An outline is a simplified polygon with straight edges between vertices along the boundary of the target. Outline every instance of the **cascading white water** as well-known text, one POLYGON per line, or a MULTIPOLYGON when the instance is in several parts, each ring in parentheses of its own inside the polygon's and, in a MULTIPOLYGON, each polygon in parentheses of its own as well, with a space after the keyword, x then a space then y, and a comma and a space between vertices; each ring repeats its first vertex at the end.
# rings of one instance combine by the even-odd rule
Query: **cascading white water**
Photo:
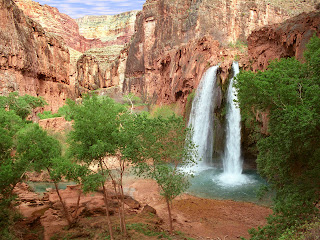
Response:
POLYGON ((223 163, 224 173, 229 174, 238 175, 242 173, 241 149, 241 127, 240 123, 241 119, 240 110, 236 103, 233 101, 237 100, 236 90, 233 86, 233 82, 234 78, 239 72, 239 67, 237 62, 233 62, 233 67, 234 77, 230 80, 230 84, 228 89, 227 98, 228 109, 227 112, 227 129, 225 151, 225 155, 223 159, 223 163))
POLYGON ((226 142, 224 154, 223 159, 223 167, 224 173, 220 176, 220 180, 223 184, 232 185, 236 185, 243 184, 247 179, 245 175, 242 175, 242 169, 241 146, 241 127, 240 123, 241 119, 240 110, 236 102, 237 98, 237 91, 233 86, 234 78, 239 72, 239 67, 237 62, 234 62, 232 67, 233 69, 234 75, 230 82, 227 95, 227 103, 228 107, 227 112, 226 142))
POLYGON ((212 158, 213 146, 213 115, 215 91, 214 90, 215 85, 218 66, 213 66, 207 70, 202 78, 196 91, 191 110, 189 118, 188 127, 192 127, 194 132, 192 138, 193 143, 198 146, 198 158, 202 159, 193 171, 198 171, 208 167, 211 162, 212 158))

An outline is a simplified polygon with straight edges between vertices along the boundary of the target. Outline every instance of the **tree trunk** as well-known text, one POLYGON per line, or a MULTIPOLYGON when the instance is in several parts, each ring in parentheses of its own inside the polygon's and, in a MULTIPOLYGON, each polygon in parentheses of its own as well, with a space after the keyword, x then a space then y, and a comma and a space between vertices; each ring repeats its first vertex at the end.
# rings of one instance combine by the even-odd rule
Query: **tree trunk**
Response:
POLYGON ((117 188, 116 184, 117 186, 115 179, 114 181, 111 175, 109 176, 112 178, 112 182, 114 189, 114 190, 116 197, 117 201, 119 208, 118 206, 119 210, 118 215, 119 215, 120 225, 121 233, 123 233, 122 221, 121 212, 121 201, 120 201, 117 189, 117 188))
POLYGON ((73 223, 75 223, 77 221, 78 217, 78 211, 80 206, 81 192, 82 194, 81 188, 81 186, 79 190, 78 188, 78 197, 76 206, 73 218, 73 223))
POLYGON ((112 227, 110 219, 109 210, 108 197, 107 192, 105 188, 104 183, 102 183, 103 191, 104 200, 106 209, 107 221, 109 230, 110 238, 111 240, 115 239, 113 237, 113 235, 112 227))
MULTIPOLYGON (((67 209, 67 207, 64 202, 60 194, 57 182, 54 181, 55 188, 60 201, 61 202, 64 213, 65 216, 68 223, 68 226, 71 227, 73 223, 71 218, 67 209)), ((50 170, 48 167, 47 170, 50 176, 50 170)))
MULTIPOLYGON (((113 235, 112 227, 110 218, 109 213, 108 195, 108 194, 105 188, 104 183, 105 182, 100 183, 102 184, 104 200, 106 209, 106 213, 108 226, 109 230, 110 238, 112 240, 114 240, 113 235)), ((103 168, 102 161, 100 158, 99 162, 102 174, 103 176, 104 174, 103 168)))
POLYGON ((119 191, 121 195, 121 214, 123 227, 124 233, 124 235, 127 235, 126 225, 125 218, 124 203, 124 199, 123 182, 123 176, 125 168, 125 164, 121 159, 120 157, 120 166, 121 170, 120 175, 120 184, 119 189, 120 187, 119 191))
POLYGON ((171 212, 170 203, 168 199, 166 197, 166 201, 168 210, 169 226, 169 231, 171 235, 173 231, 173 229, 172 219, 171 212))
POLYGON ((63 208, 64 213, 68 223, 69 227, 71 227, 73 223, 73 222, 70 216, 66 206, 59 192, 58 185, 56 182, 54 182, 55 188, 58 196, 63 208))
POLYGON ((121 210, 122 226, 124 233, 124 235, 127 235, 126 226, 125 220, 124 207, 124 194, 123 192, 122 181, 120 187, 119 185, 119 190, 121 197, 121 206, 120 204, 121 210))

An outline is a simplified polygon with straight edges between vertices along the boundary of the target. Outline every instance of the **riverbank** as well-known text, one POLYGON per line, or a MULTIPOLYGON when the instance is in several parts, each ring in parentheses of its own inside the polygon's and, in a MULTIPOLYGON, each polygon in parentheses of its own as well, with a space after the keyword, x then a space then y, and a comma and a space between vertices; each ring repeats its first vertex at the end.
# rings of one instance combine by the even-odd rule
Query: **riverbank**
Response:
MULTIPOLYGON (((246 202, 240 202, 229 200, 222 200, 206 199, 192 196, 187 194, 183 194, 175 199, 172 204, 173 224, 176 235, 172 236, 171 239, 238 239, 241 237, 249 237, 248 231, 249 229, 266 223, 265 217, 272 212, 269 208, 246 202), (183 233, 183 235, 177 235, 177 233, 183 233)), ((66 228, 67 224, 62 212, 61 205, 55 192, 51 191, 47 193, 42 197, 37 196, 37 194, 28 192, 25 185, 18 195, 25 200, 20 202, 19 208, 25 217, 18 225, 20 229, 27 228, 32 232, 36 226, 38 233, 29 237, 26 233, 22 239, 60 239, 64 236, 72 236, 72 239, 104 239, 105 234, 107 227, 103 199, 101 192, 90 193, 81 197, 79 213, 80 218, 77 227, 69 230, 66 228)), ((127 201, 126 208, 127 225, 131 236, 127 239, 159 239, 148 235, 142 230, 146 225, 151 231, 159 231, 160 236, 168 236, 168 221, 167 210, 165 202, 160 195, 157 185, 153 180, 127 177, 124 184, 126 195, 135 199, 127 201), (144 207, 148 205, 156 210, 156 214, 145 214, 144 207)), ((61 190, 61 195, 71 212, 76 204, 77 194, 77 186, 70 186, 65 190, 61 190)), ((118 220, 117 207, 112 205, 112 221, 115 227, 118 226, 118 220)), ((122 239, 120 234, 117 239, 122 239)), ((112 199, 111 191, 110 195, 112 199)))
MULTIPOLYGON (((249 237, 248 230, 262 225, 266 224, 265 218, 272 213, 271 209, 266 207, 257 205, 252 203, 228 200, 219 200, 200 198, 192 196, 188 194, 183 194, 175 199, 172 206, 173 208, 174 228, 185 233, 192 238, 201 239, 238 239, 241 237, 249 237)), ((129 189, 136 189, 133 193, 133 197, 142 204, 147 204, 155 208, 160 218, 164 220, 164 227, 168 228, 167 212, 165 202, 159 194, 158 188, 156 184, 153 180, 137 179, 133 179, 127 182, 129 189)))

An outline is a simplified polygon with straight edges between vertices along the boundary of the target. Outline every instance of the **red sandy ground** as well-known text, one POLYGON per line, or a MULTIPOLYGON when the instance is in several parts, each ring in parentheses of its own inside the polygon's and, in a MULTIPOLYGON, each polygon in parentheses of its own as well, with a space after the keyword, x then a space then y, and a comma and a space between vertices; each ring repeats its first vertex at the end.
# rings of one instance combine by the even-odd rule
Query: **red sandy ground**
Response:
MULTIPOLYGON (((241 237, 249 237, 248 230, 251 228, 266 224, 265 218, 272 213, 271 209, 251 203, 243 202, 239 202, 228 200, 218 200, 198 198, 185 194, 173 201, 173 209, 174 227, 175 229, 185 233, 189 236, 198 239, 238 239, 241 237)), ((134 192, 133 193, 135 199, 143 204, 141 205, 147 204, 153 207, 157 210, 157 214, 164 220, 165 227, 168 227, 167 212, 165 203, 158 192, 158 188, 155 182, 151 180, 139 180, 131 180, 132 182, 127 183, 134 192)))

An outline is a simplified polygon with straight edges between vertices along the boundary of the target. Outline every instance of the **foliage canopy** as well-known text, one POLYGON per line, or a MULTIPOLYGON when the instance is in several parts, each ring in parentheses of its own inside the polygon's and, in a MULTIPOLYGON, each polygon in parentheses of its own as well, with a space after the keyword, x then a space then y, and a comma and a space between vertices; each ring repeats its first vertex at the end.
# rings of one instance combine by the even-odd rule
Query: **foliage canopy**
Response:
POLYGON ((320 171, 320 146, 319 142, 320 134, 320 80, 319 76, 320 70, 320 39, 315 36, 310 40, 305 53, 305 64, 293 58, 282 59, 271 62, 267 70, 263 72, 241 72, 237 77, 235 84, 238 90, 238 97, 243 119, 247 124, 259 130, 259 123, 255 121, 257 112, 268 112, 268 135, 261 135, 256 139, 259 152, 257 160, 258 169, 261 175, 265 177, 276 191, 273 215, 269 217, 267 226, 258 230, 253 230, 253 239, 277 239, 284 230, 311 218, 319 212, 315 206, 319 201, 320 183, 319 179, 320 171))

